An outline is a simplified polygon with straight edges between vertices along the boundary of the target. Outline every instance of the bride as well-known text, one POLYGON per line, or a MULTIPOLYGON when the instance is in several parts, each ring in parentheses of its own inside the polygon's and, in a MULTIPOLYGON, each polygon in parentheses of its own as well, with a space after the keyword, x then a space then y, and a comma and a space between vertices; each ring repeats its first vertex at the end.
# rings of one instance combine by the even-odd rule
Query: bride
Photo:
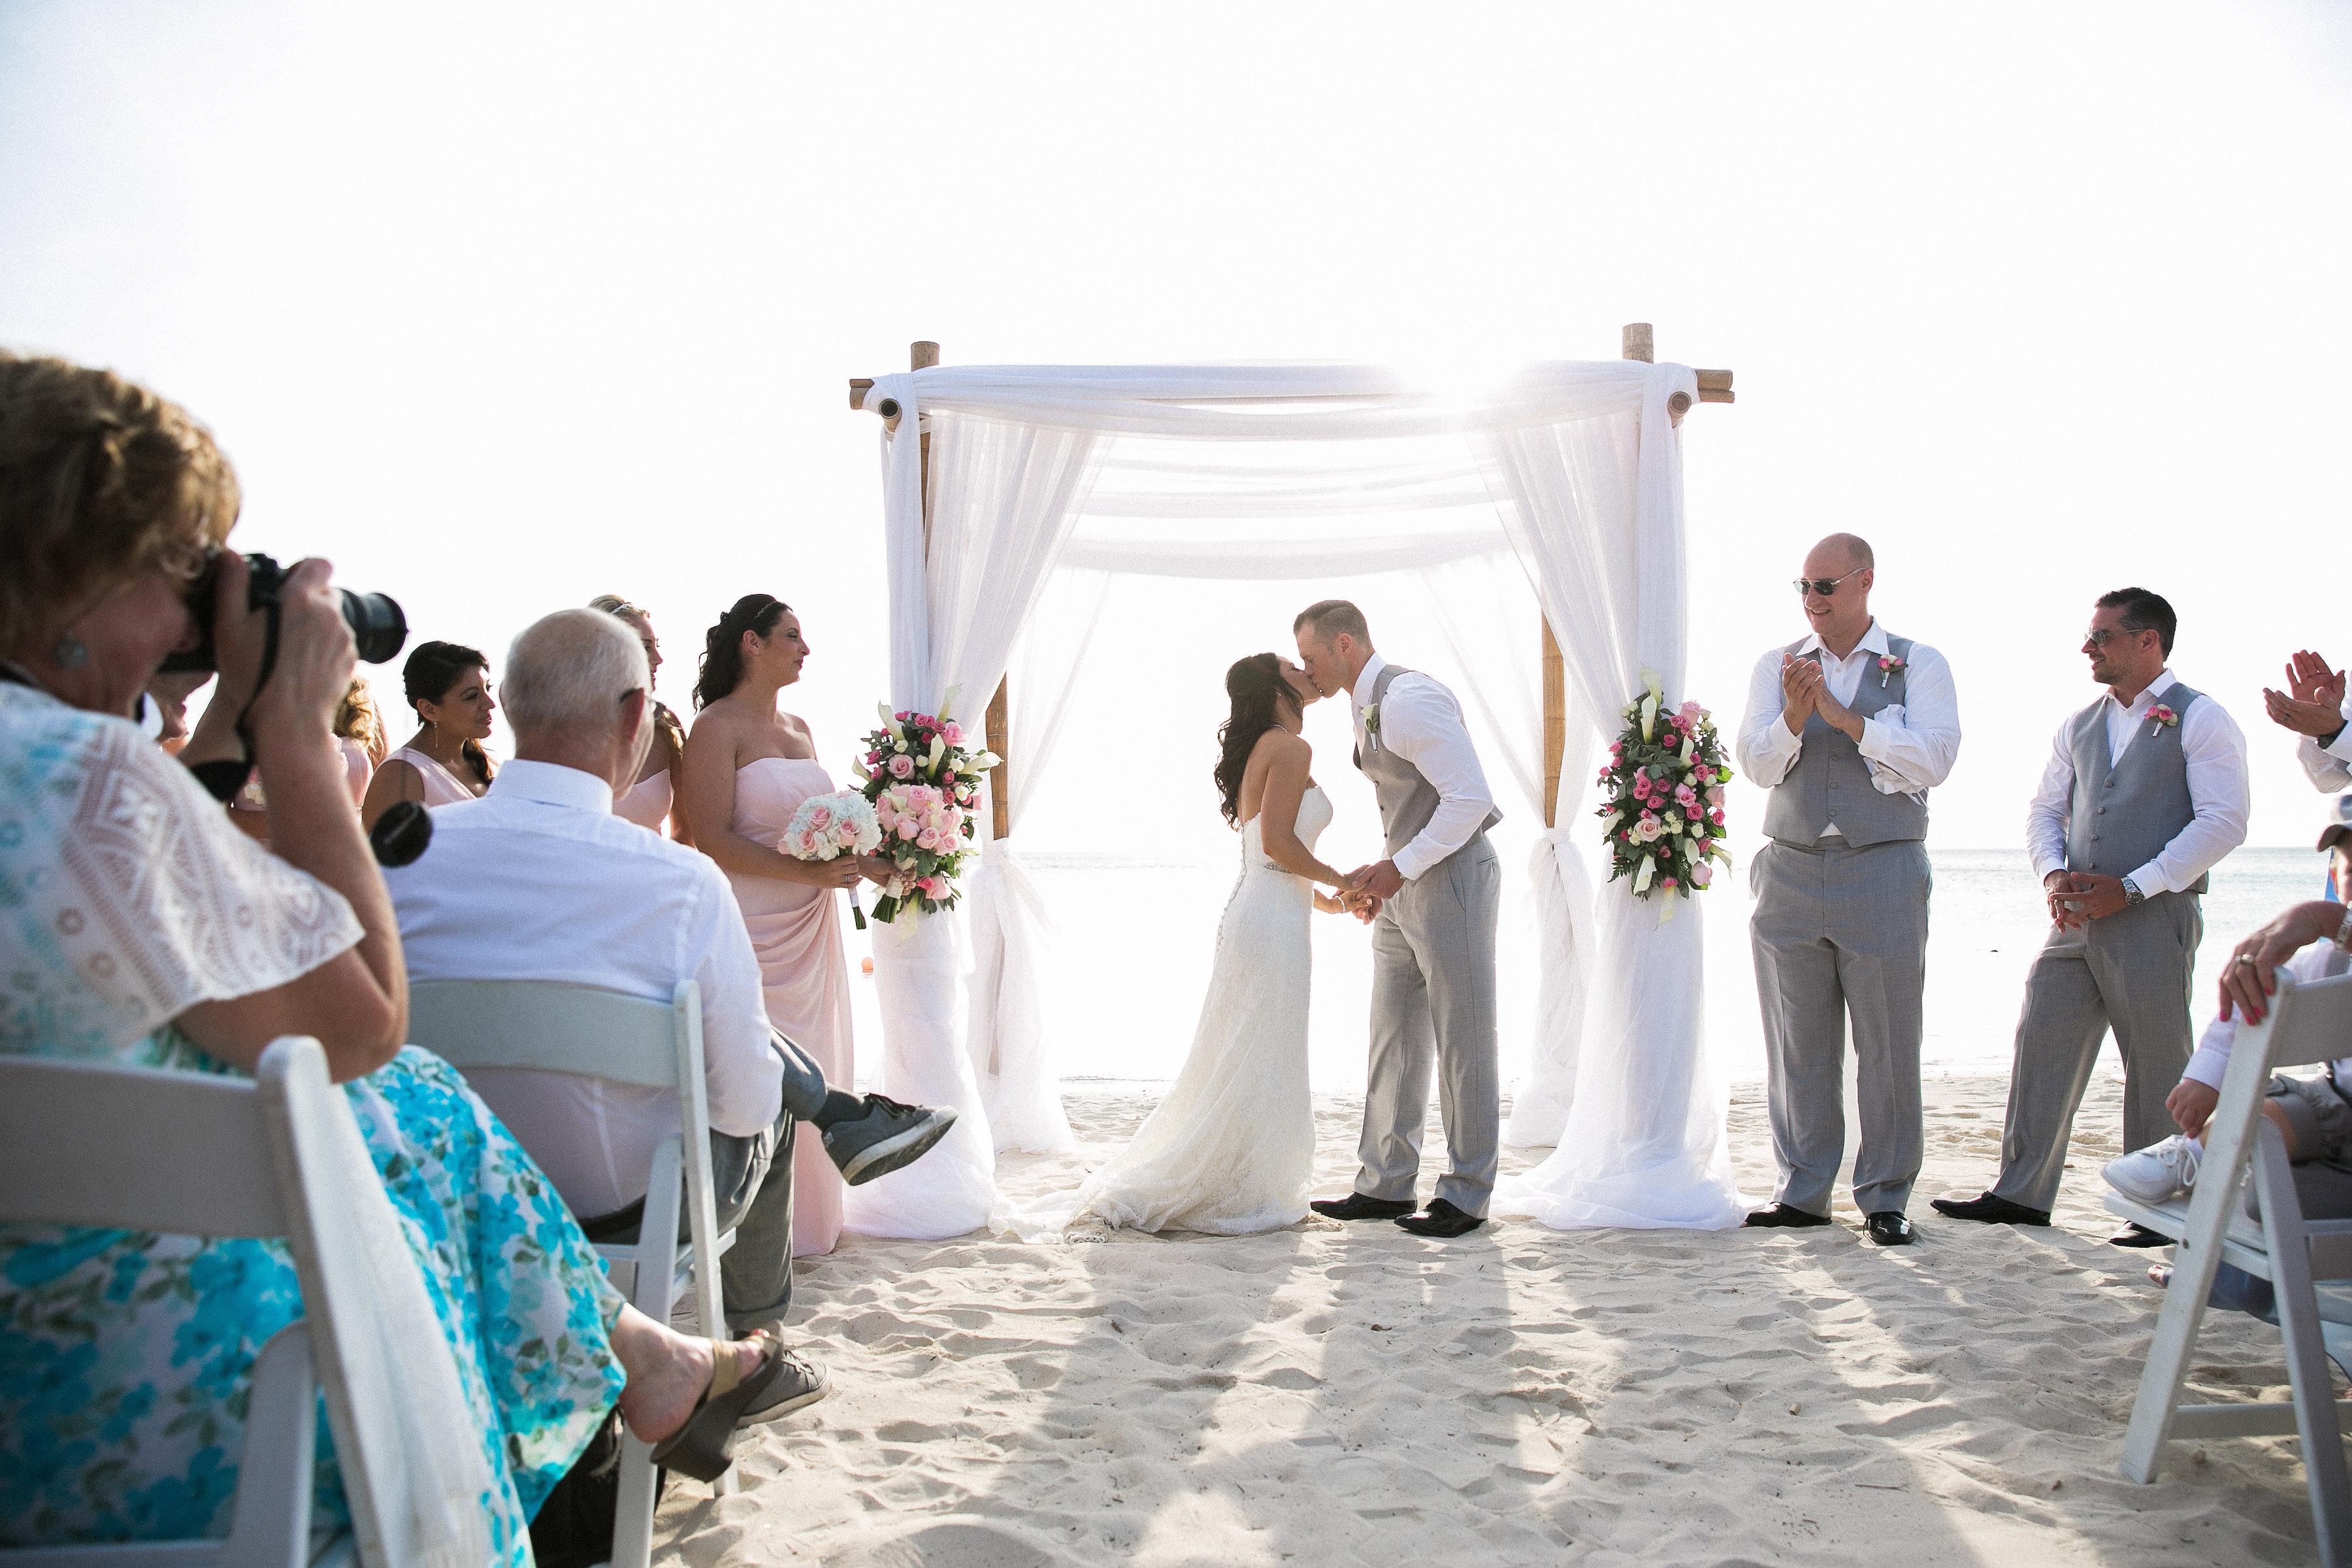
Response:
POLYGON ((1303 670, 1270 652, 1239 659, 1226 673, 1231 715, 1220 731, 1222 755, 1214 773, 1224 817, 1241 832, 1241 871, 1218 928, 1213 971, 1191 1052, 1171 1090, 1129 1143, 1079 1189, 1071 1220, 1111 1227, 1240 1235, 1286 1227, 1306 1217, 1314 1140, 1307 1068, 1310 907, 1337 914, 1348 906, 1311 884, 1341 885, 1342 875, 1314 857, 1310 847, 1332 819, 1332 806, 1310 776, 1311 747, 1301 736, 1304 706, 1319 696, 1303 670))

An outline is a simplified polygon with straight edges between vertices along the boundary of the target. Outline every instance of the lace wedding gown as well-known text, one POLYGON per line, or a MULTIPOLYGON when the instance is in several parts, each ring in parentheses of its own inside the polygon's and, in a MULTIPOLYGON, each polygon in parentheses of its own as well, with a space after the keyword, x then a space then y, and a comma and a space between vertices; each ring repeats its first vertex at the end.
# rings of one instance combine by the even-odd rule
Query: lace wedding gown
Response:
MULTIPOLYGON (((1019 1226, 1024 1234, 1091 1222, 1112 1227, 1239 1235, 1283 1228, 1307 1217, 1314 1142, 1307 1066, 1312 884, 1275 866, 1262 848, 1259 817, 1242 827, 1242 869, 1218 928, 1213 971, 1191 1050, 1176 1081, 1129 1144, 1085 1183, 1061 1226, 1019 1226)), ((1309 848, 1332 820, 1332 805, 1318 787, 1310 786, 1300 801, 1296 836, 1309 848)))

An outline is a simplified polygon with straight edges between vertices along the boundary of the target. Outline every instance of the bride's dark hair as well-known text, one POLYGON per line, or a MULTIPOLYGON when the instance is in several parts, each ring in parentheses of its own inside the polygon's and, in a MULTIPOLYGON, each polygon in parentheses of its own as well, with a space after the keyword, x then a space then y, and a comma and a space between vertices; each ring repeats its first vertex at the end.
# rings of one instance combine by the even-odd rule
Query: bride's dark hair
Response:
POLYGON ((1222 813, 1229 823, 1237 826, 1240 794, 1248 761, 1260 736, 1277 726, 1278 716, 1286 710, 1295 714, 1301 710, 1298 697, 1285 677, 1277 655, 1266 652, 1245 657, 1229 667, 1224 684, 1232 706, 1229 717, 1218 731, 1222 754, 1213 774, 1220 794, 1222 813))

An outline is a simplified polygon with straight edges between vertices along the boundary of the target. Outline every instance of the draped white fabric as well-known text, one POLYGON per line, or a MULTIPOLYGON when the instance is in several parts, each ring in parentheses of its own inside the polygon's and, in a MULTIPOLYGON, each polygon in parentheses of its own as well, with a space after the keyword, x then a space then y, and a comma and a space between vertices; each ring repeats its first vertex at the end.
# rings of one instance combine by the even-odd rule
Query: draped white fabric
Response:
MULTIPOLYGON (((1543 965, 1534 1066, 1507 1132, 1514 1142, 1563 1142, 1514 1197, 1548 1224, 1714 1226, 1735 1201, 1723 1142, 1724 1107, 1699 1046, 1699 921, 1688 912, 1664 927, 1620 885, 1591 894, 1575 801, 1600 740, 1650 669, 1679 700, 1685 638, 1679 454, 1667 402, 1696 388, 1685 367, 1603 361, 1539 365, 1470 396, 1441 397, 1391 369, 1342 365, 1208 367, 945 367, 880 379, 866 405, 894 399, 902 415, 884 457, 895 706, 932 708, 953 685, 975 721, 1054 568, 1200 578, 1302 580, 1391 570, 1424 573, 1438 598, 1512 552, 1561 637, 1571 694, 1561 828, 1538 836, 1531 878, 1543 965), (917 428, 932 436, 932 517, 926 556, 917 428)), ((971 890, 970 1026, 959 1038, 940 967, 887 933, 876 945, 884 1016, 884 1091, 1004 1119, 998 1147, 1068 1146, 1038 1021, 1039 900, 1012 842, 991 845, 971 890)), ((1476 611, 1462 610, 1449 628, 1475 728, 1501 755, 1531 818, 1539 816, 1544 764, 1532 644, 1498 659, 1465 657, 1476 611)), ((1015 770, 1040 769, 1048 758, 1072 668, 1040 660, 1039 690, 1015 693, 1015 770)), ((887 1234, 929 1235, 993 1203, 978 1170, 962 1158, 913 1185, 939 1188, 940 1215, 896 1215, 887 1234)), ((941 1164, 936 1154, 874 1188, 941 1164)))
MULTIPOLYGON (((1700 921, 1691 910, 1662 923, 1658 908, 1613 881, 1592 899, 1591 922, 1573 922, 1571 955, 1591 986, 1581 1044, 1570 1063, 1539 1061, 1528 1092, 1528 1120, 1568 1101, 1553 1155, 1534 1170, 1498 1184, 1493 1213, 1532 1216, 1557 1228, 1588 1226, 1721 1227, 1740 1224, 1746 1205, 1730 1174, 1725 1105, 1704 1047, 1700 921)), ((1505 526, 1530 574, 1545 615, 1561 643, 1570 698, 1561 794, 1572 800, 1626 701, 1654 676, 1670 704, 1682 701, 1686 647, 1686 592, 1679 447, 1665 404, 1676 390, 1696 395, 1695 378, 1685 372, 1654 378, 1641 419, 1492 431, 1473 438, 1494 472, 1505 526)), ((1576 834, 1555 831, 1538 847, 1539 889, 1549 853, 1561 906, 1576 912, 1583 872, 1576 834)), ((1546 998, 1547 1005, 1572 1006, 1569 981, 1546 998)), ((1515 1125, 1520 1141, 1540 1130, 1515 1125)))

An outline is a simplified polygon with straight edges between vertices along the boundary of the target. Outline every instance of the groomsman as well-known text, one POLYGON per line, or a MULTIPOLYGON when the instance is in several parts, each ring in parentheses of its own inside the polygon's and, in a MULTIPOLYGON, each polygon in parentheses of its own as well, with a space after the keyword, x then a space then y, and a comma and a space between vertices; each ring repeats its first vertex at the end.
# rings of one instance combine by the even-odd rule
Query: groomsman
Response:
POLYGON ((1780 1181, 1772 1205, 1748 1215, 1748 1226, 1824 1226, 1844 1146, 1843 1065, 1849 1016, 1855 1043, 1862 1125, 1853 1190, 1874 1243, 1905 1246, 1915 1235, 1905 1212, 1924 1154, 1919 1064, 1929 884, 1927 792, 1947 779, 1961 741, 1955 688, 1947 661, 1932 647, 1887 633, 1868 608, 1875 572, 1870 545, 1853 534, 1832 534, 1811 549, 1796 585, 1811 631, 1796 642, 1767 651, 1756 667, 1736 751, 1742 773, 1769 790, 1763 846, 1751 862, 1752 946, 1768 1051, 1769 1111, 1780 1181))
MULTIPOLYGON (((2124 1145, 2133 1151, 2158 1142, 2176 1129, 2165 1103, 2190 1058, 2190 984, 2209 871, 2245 839, 2250 793, 2242 733, 2217 701, 2181 684, 2168 668, 2177 616, 2162 596, 2136 586, 2101 595, 2081 649, 2106 695, 2062 723, 2028 818, 2028 846, 2053 923, 2030 974, 2017 1034, 2000 1175, 1991 1189, 1974 1200, 1935 1199, 1934 1207, 1951 1217, 1991 1223, 2049 1225, 2076 1110, 2107 1031, 2113 1028, 2125 1069, 2124 1145)), ((2155 1234, 2132 1226, 2112 1239, 2125 1246, 2164 1245, 2155 1234)))

